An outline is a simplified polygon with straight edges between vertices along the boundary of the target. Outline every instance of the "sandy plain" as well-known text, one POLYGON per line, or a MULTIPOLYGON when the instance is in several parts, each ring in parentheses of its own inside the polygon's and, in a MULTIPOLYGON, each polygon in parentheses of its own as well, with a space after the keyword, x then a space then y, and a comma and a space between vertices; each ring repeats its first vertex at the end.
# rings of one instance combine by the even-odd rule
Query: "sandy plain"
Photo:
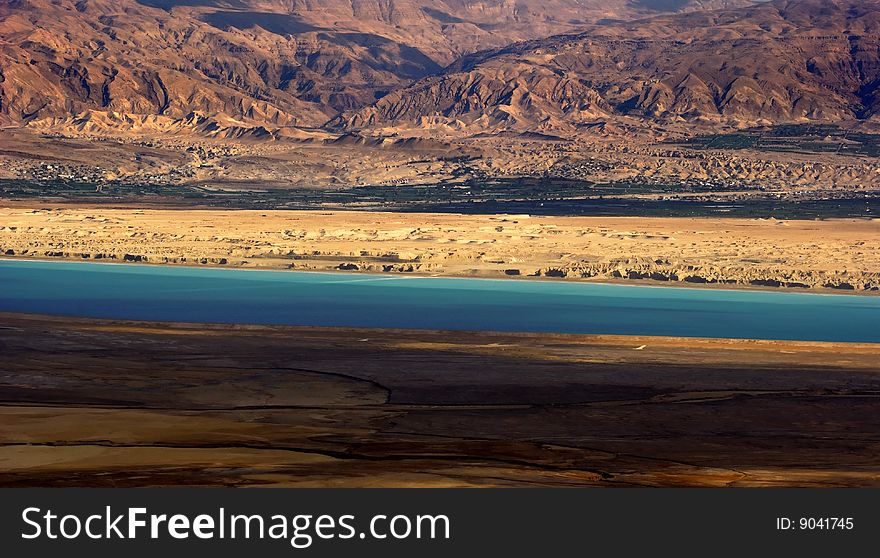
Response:
MULTIPOLYGON (((601 183, 616 181, 673 185, 693 180, 724 185, 724 190, 739 192, 759 186, 768 191, 783 193, 824 191, 833 193, 874 192, 880 190, 880 165, 876 157, 854 156, 834 153, 761 150, 699 150, 680 145, 658 143, 644 129, 609 137, 592 134, 578 140, 542 140, 496 136, 467 138, 371 137, 311 130, 300 140, 263 141, 210 139, 197 135, 133 134, 97 135, 53 132, 45 136, 28 129, 0 129, 0 179, 41 180, 71 180, 93 184, 107 184, 117 180, 127 184, 197 185, 224 190, 278 188, 335 188, 362 185, 424 185, 535 176, 601 183)), ((673 124, 666 135, 683 138, 693 134, 693 125, 673 124)), ((678 188, 668 189, 668 195, 676 195, 678 188)))
POLYGON ((320 271, 334 270, 462 276, 626 281, 649 281, 658 284, 716 285, 767 288, 781 287, 867 293, 880 292, 880 220, 785 221, 750 219, 610 217, 540 217, 521 215, 414 214, 346 211, 269 211, 189 209, 137 209, 117 207, 8 202, 0 211, 0 256, 111 262, 128 262, 320 271))
POLYGON ((0 314, 0 485, 5 486, 777 486, 875 486, 880 484, 880 423, 876 411, 880 388, 880 345, 632 337, 433 332, 145 323, 0 314))

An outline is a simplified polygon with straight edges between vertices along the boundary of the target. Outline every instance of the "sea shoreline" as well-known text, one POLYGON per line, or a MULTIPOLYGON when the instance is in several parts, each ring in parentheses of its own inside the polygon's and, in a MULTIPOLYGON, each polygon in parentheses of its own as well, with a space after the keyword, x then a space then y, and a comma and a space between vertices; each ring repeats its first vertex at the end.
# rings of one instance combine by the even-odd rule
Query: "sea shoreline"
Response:
MULTIPOLYGON (((292 333, 303 334, 353 336, 369 336, 387 338, 442 338, 446 337, 462 339, 472 335, 486 337, 552 340, 561 340, 585 346, 599 344, 635 350, 640 345, 686 348, 722 348, 735 351, 762 350, 805 350, 831 354, 837 349, 844 348, 855 353, 874 354, 880 355, 880 343, 775 339, 695 337, 663 335, 566 333, 562 332, 488 331, 360 327, 208 322, 188 322, 161 320, 138 320, 5 311, 0 310, 0 319, 7 323, 14 323, 19 321, 61 325, 68 324, 98 327, 112 327, 130 331, 158 331, 167 326, 182 335, 197 335, 201 332, 223 332, 249 334, 269 333, 283 335, 292 333)), ((2 325, 0 329, 15 329, 14 326, 2 325)))
POLYGON ((210 263, 205 264, 156 262, 100 261, 84 261, 80 258, 33 258, 25 256, 15 257, 0 255, 0 261, 18 262, 67 263, 86 265, 130 267, 169 267, 191 269, 212 269, 228 271, 307 274, 315 275, 386 278, 391 279, 413 279, 440 278, 456 280, 469 280, 506 283, 511 282, 575 283, 616 287, 630 287, 703 291, 708 290, 722 292, 754 292, 839 297, 873 297, 880 296, 880 291, 851 291, 839 289, 768 287, 748 285, 714 284, 706 284, 671 281, 661 283, 656 281, 635 279, 621 279, 561 278, 526 276, 506 277, 493 277, 473 275, 460 275, 412 272, 402 273, 367 271, 351 271, 334 269, 318 270, 291 269, 262 267, 233 267, 210 263))
POLYGON ((89 262, 4 261, 0 261, 0 279, 7 287, 0 299, 1 310, 111 319, 204 323, 382 328, 422 330, 602 334, 880 343, 874 324, 880 300, 872 297, 806 296, 802 293, 683 289, 576 282, 537 282, 447 277, 382 276, 351 273, 293 272, 236 273, 235 269, 134 265, 93 265, 89 262))
POLYGON ((19 205, 0 208, 0 256, 46 260, 122 262, 203 267, 322 272, 346 271, 394 276, 433 276, 499 279, 558 280, 612 284, 635 284, 662 287, 880 295, 880 221, 857 220, 819 221, 768 221, 739 219, 547 217, 507 215, 391 214, 374 212, 120 209, 66 207, 51 209, 19 205))

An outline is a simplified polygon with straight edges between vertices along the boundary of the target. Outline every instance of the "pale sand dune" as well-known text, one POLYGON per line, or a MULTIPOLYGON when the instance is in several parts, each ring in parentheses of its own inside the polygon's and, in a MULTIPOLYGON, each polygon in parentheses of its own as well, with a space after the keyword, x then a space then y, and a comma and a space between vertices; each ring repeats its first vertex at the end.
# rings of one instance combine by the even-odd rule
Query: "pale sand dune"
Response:
POLYGON ((367 212, 135 209, 64 206, 52 210, 12 204, 0 210, 0 254, 7 257, 62 258, 91 261, 136 262, 327 271, 332 270, 493 277, 534 277, 605 280, 645 280, 670 284, 716 284, 732 286, 823 288, 862 292, 880 291, 880 220, 786 221, 733 219, 536 217, 508 215, 407 214, 367 212))

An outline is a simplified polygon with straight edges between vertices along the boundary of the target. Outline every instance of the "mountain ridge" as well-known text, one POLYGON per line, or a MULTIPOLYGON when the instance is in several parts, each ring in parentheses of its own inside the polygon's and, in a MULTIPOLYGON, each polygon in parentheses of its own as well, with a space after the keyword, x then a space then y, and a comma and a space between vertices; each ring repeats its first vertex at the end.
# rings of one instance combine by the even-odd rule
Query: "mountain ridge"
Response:
MULTIPOLYGON (((357 110, 442 68, 468 52, 506 45, 513 41, 572 30, 602 18, 618 18, 655 13, 649 2, 640 8, 628 0, 520 0, 448 0, 437 2, 422 0, 327 0, 318 4, 297 0, 7 0, 0 2, 0 123, 7 125, 38 123, 40 127, 83 119, 114 120, 114 114, 147 115, 183 120, 196 111, 221 122, 232 119, 253 127, 320 126, 343 112, 357 110)), ((689 10, 731 3, 723 1, 680 4, 689 10)))
POLYGON ((346 129, 376 129, 391 133, 394 128, 470 132, 506 129, 576 133, 578 129, 602 119, 631 119, 669 124, 680 121, 712 125, 745 126, 815 121, 852 121, 877 119, 880 76, 880 2, 843 0, 780 0, 743 9, 657 17, 646 20, 591 28, 585 32, 524 42, 464 57, 441 72, 387 95, 373 105, 338 118, 335 124, 346 129))

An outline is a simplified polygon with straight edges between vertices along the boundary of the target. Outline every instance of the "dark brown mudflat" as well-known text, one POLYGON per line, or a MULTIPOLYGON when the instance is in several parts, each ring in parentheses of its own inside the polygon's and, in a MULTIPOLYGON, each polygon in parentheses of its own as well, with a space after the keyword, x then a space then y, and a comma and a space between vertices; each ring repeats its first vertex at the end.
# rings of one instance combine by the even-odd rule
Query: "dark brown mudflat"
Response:
POLYGON ((153 486, 157 485, 262 486, 863 486, 880 485, 880 345, 653 338, 158 324, 0 314, 0 486, 153 486))

